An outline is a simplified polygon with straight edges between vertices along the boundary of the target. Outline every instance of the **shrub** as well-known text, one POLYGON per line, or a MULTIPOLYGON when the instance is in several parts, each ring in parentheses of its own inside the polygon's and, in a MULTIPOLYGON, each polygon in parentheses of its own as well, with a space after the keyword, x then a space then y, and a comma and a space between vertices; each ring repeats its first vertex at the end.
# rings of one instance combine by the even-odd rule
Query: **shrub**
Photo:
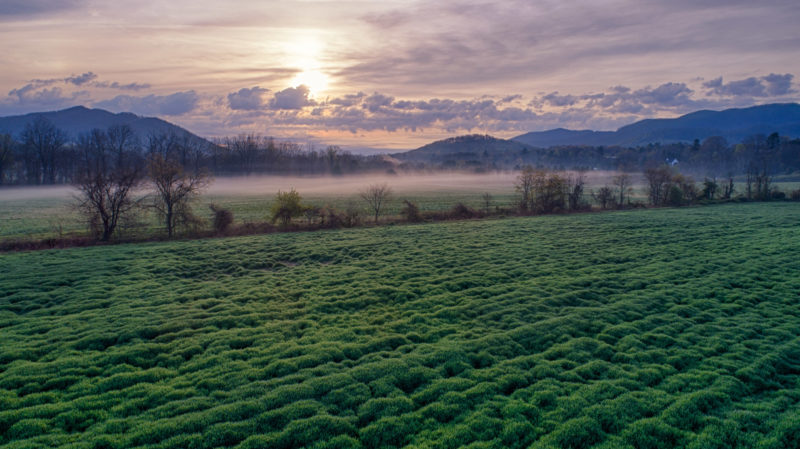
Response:
POLYGON ((681 188, 676 185, 672 185, 669 189, 667 196, 667 204, 671 206, 682 206, 684 198, 684 193, 681 188))
POLYGON ((233 213, 229 210, 213 204, 209 204, 209 207, 213 214, 212 222, 214 231, 218 234, 224 234, 228 229, 233 222, 233 213))
POLYGON ((461 219, 465 219, 474 218, 480 216, 479 212, 471 208, 460 202, 452 208, 449 214, 450 218, 461 219))
POLYGON ((417 204, 412 202, 408 200, 403 200, 404 206, 401 210, 401 214, 407 221, 412 222, 418 222, 422 221, 422 217, 419 210, 417 204))
POLYGON ((302 203, 302 198, 298 192, 292 189, 288 192, 284 192, 278 191, 274 202, 271 208, 272 218, 273 223, 279 220, 283 227, 287 227, 293 218, 300 216, 303 212, 305 207, 302 203))

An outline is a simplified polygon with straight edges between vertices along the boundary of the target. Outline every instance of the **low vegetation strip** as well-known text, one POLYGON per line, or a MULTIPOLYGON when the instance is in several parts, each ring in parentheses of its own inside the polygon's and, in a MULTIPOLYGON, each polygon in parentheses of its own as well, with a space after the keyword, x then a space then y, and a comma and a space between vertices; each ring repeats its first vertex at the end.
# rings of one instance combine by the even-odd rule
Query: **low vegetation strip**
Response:
POLYGON ((0 448, 394 448, 791 448, 800 443, 800 203, 749 204, 395 226, 6 254, 0 256, 0 448))

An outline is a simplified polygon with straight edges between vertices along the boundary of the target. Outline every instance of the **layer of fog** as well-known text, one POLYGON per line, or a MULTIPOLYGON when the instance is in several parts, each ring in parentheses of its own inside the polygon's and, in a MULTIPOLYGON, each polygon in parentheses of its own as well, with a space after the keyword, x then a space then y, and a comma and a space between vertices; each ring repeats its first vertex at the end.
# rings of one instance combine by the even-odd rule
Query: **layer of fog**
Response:
MULTIPOLYGON (((478 193, 482 192, 499 193, 513 193, 519 172, 508 171, 482 174, 466 173, 440 173, 391 175, 377 174, 330 177, 268 176, 234 177, 216 178, 207 191, 208 194, 223 196, 245 195, 250 196, 270 196, 280 191, 287 191, 293 188, 304 196, 347 196, 357 194, 371 185, 386 183, 395 193, 432 193, 436 192, 459 193, 478 193)), ((593 171, 585 173, 587 187, 599 186, 609 182, 614 173, 610 172, 593 171)))
POLYGON ((69 200, 73 198, 78 194, 78 190, 71 186, 66 186, 61 185, 57 186, 24 186, 4 187, 0 188, 0 201, 19 201, 49 199, 62 199, 69 200))
MULTIPOLYGON (((512 193, 519 173, 510 171, 481 174, 467 173, 440 173, 391 175, 382 174, 339 176, 287 176, 269 175, 214 178, 202 194, 217 196, 257 196, 272 197, 279 191, 288 191, 293 188, 304 196, 318 197, 331 196, 347 196, 356 195, 371 185, 387 183, 397 194, 406 193, 410 194, 443 192, 450 193, 512 193)), ((31 186, 27 187, 0 187, 0 201, 19 201, 49 199, 61 199, 68 201, 74 198, 79 192, 72 186, 31 186)), ((609 182, 613 172, 593 171, 585 173, 587 187, 597 187, 609 182)))

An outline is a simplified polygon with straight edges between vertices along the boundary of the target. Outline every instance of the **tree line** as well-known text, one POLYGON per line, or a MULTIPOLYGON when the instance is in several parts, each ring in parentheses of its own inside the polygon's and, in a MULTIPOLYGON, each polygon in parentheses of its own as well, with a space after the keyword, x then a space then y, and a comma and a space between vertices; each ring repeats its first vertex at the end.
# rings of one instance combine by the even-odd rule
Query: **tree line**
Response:
POLYGON ((738 143, 730 143, 723 137, 714 136, 688 143, 682 142, 661 144, 657 143, 632 147, 610 146, 558 146, 546 148, 499 149, 495 151, 467 151, 444 155, 435 155, 427 162, 416 160, 403 163, 397 169, 404 170, 437 168, 467 170, 471 171, 522 170, 526 165, 557 170, 608 170, 628 172, 640 172, 646 168, 666 163, 679 167, 682 172, 698 176, 720 177, 745 175, 754 166, 768 164, 768 171, 773 174, 788 174, 800 171, 800 139, 792 139, 773 133, 768 136, 756 135, 749 137, 738 143))
POLYGON ((126 152, 137 156, 126 159, 125 163, 157 154, 180 164, 184 171, 204 170, 214 175, 245 175, 262 173, 287 174, 327 174, 336 175, 389 170, 393 165, 380 156, 364 156, 351 154, 337 146, 331 146, 318 150, 312 146, 304 147, 292 142, 279 142, 274 139, 251 135, 229 137, 210 142, 187 133, 163 132, 140 137, 128 125, 116 125, 104 130, 94 130, 84 135, 70 136, 43 116, 37 116, 27 124, 19 136, 0 134, 0 185, 47 185, 72 183, 81 175, 86 144, 91 135, 101 131, 106 134, 107 145, 116 153, 126 152))

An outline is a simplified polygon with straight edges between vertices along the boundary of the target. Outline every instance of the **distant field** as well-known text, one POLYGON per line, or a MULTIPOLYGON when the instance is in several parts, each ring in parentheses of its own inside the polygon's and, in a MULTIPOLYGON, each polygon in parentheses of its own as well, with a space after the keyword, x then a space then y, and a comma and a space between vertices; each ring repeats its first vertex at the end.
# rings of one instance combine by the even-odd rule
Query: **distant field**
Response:
POLYGON ((0 255, 0 447, 9 448, 459 448, 794 448, 800 439, 800 203, 753 204, 439 223, 7 254, 0 255))
MULTIPOLYGON (((386 207, 384 215, 398 215, 405 199, 416 202, 422 211, 448 210, 459 202, 478 208, 482 206, 482 194, 487 191, 493 196, 492 205, 506 207, 515 201, 514 185, 516 174, 504 173, 479 175, 439 173, 423 175, 388 176, 302 177, 268 176, 227 178, 217 178, 195 203, 194 211, 200 218, 211 219, 208 203, 214 203, 233 211, 236 222, 262 222, 269 219, 271 204, 278 190, 287 191, 294 187, 303 196, 304 202, 318 206, 329 206, 344 210, 349 207, 366 208, 358 193, 370 185, 385 182, 391 186, 394 192, 393 198, 386 207)), ((46 238, 66 234, 86 234, 86 226, 75 208, 75 191, 67 187, 25 187, 0 190, 0 238, 46 238)), ((139 214, 147 232, 157 232, 159 225, 154 214, 144 211, 139 214)), ((606 181, 599 181, 611 176, 606 172, 590 173, 589 186, 606 181)), ((122 229, 128 233, 137 231, 122 229)))
MULTIPOLYGON (((343 210, 349 207, 362 208, 367 216, 364 201, 359 196, 359 192, 371 184, 387 182, 395 193, 382 214, 387 217, 399 215, 406 199, 417 203, 422 211, 436 211, 447 210, 460 202, 474 208, 483 207, 482 194, 488 191, 492 196, 492 206, 511 207, 519 199, 514 190, 515 173, 472 174, 435 174, 399 176, 293 177, 271 176, 228 178, 218 178, 194 203, 195 214, 202 219, 211 220, 211 213, 207 207, 210 202, 232 210, 236 223, 261 222, 268 220, 273 199, 278 190, 296 189, 309 205, 328 206, 343 210)), ((87 233, 85 223, 75 209, 75 191, 66 187, 25 187, 0 190, 0 239, 37 239, 70 235, 83 235, 87 233)), ((159 232, 161 227, 152 211, 143 210, 139 214, 139 226, 120 229, 123 235, 159 232)), ((590 191, 610 182, 613 172, 587 172, 586 200, 591 202, 590 191)), ((646 191, 641 179, 636 175, 633 198, 646 203, 646 191)), ((799 188, 800 182, 782 182, 777 185, 786 192, 799 188)))

